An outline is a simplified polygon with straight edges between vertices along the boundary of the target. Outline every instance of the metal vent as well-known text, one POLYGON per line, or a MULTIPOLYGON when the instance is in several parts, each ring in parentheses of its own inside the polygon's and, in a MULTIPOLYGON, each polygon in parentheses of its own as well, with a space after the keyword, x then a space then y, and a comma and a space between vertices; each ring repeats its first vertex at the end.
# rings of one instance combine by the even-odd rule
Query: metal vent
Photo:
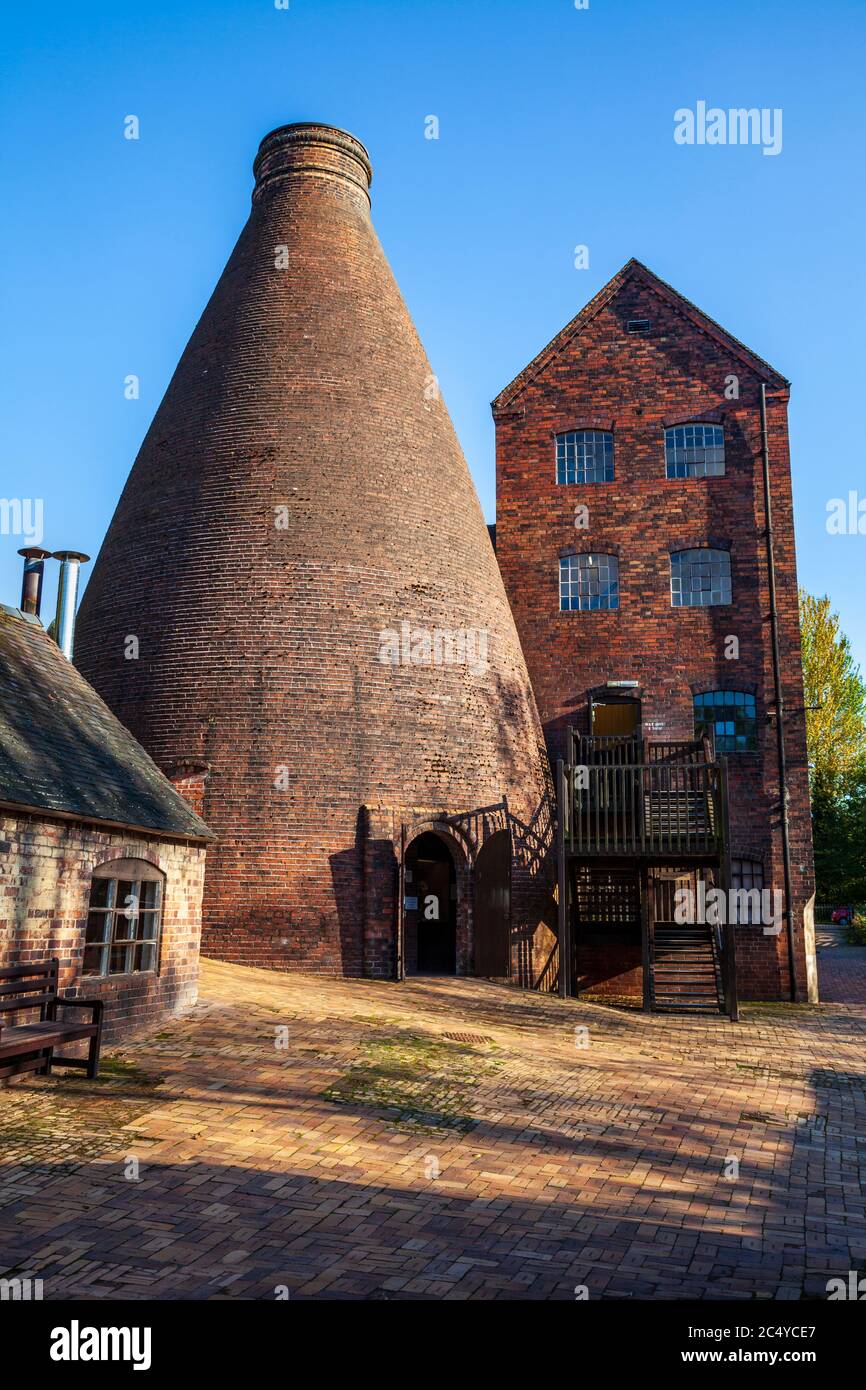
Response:
POLYGON ((651 328, 651 321, 647 319, 632 319, 627 322, 626 328, 628 333, 648 333, 651 328))

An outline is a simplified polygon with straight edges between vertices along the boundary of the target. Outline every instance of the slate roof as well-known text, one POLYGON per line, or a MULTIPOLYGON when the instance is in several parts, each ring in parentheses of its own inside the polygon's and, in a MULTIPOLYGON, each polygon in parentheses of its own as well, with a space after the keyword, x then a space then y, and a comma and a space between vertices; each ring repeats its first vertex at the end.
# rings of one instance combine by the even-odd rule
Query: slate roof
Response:
POLYGON ((0 806, 55 813, 64 817, 145 831, 154 835, 209 841, 214 835, 73 665, 63 655, 37 619, 0 604, 0 806))
POLYGON ((767 380, 774 390, 790 387, 790 382, 759 356, 642 263, 632 257, 578 313, 522 370, 491 402, 494 415, 512 405, 523 389, 577 336, 585 329, 605 306, 612 301, 628 281, 636 278, 697 327, 767 380))

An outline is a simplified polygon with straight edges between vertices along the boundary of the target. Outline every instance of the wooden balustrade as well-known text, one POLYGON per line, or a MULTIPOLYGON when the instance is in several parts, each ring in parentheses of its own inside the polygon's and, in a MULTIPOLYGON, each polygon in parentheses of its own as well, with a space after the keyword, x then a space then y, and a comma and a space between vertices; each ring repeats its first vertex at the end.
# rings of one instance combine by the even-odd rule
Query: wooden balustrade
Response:
POLYGON ((581 855, 627 855, 647 857, 677 855, 716 857, 721 851, 724 838, 723 789, 720 765, 708 762, 655 760, 648 762, 562 765, 565 797, 563 824, 566 852, 581 855))
POLYGON ((643 765, 659 763, 698 763, 715 761, 712 743, 707 734, 693 740, 651 740, 622 735, 592 736, 579 734, 570 729, 567 742, 568 762, 575 765, 643 765))

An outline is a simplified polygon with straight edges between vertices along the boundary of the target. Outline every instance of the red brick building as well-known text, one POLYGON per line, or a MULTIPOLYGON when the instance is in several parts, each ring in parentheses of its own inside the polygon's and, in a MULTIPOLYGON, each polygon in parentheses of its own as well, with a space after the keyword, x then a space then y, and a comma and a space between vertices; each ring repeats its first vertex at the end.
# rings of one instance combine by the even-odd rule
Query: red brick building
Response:
POLYGON ((0 967, 58 959, 63 991, 105 1001, 104 1036, 110 1042, 196 1001, 201 909, 205 854, 213 835, 63 654, 35 616, 0 604, 0 967))
POLYGON ((497 456, 496 553, 522 644, 552 762, 564 758, 563 786, 570 803, 560 874, 568 935, 567 990, 611 997, 643 993, 645 1002, 673 1006, 673 991, 714 994, 726 955, 696 933, 685 941, 674 930, 674 891, 706 885, 768 891, 774 920, 739 921, 732 933, 741 996, 775 999, 817 997, 812 923, 813 873, 787 423, 788 381, 636 261, 630 261, 493 402, 497 456), (787 791, 788 855, 784 854, 778 725, 781 714, 787 791), (773 533, 774 596, 768 552, 763 450, 765 432, 773 533), (766 392, 766 432, 762 427, 761 384, 766 392))
POLYGON ((371 164, 360 141, 331 127, 303 123, 275 130, 259 146, 250 217, 179 363, 125 486, 81 604, 76 664, 167 774, 202 766, 199 809, 219 839, 208 855, 203 914, 204 953, 259 966, 388 977, 419 969, 504 976, 549 987, 555 962, 550 876, 553 824, 549 768, 526 667, 478 499, 431 368, 377 239, 370 215, 371 164))

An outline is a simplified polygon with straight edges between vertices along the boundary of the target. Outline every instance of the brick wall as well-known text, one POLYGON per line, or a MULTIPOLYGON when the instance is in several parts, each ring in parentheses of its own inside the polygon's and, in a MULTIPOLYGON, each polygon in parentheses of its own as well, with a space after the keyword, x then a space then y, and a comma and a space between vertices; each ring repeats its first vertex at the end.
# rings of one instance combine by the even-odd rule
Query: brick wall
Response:
MULTIPOLYGON (((551 758, 561 754, 566 725, 588 732, 588 691, 611 680, 636 680, 642 688, 644 735, 679 740, 693 737, 693 695, 700 691, 733 687, 757 694, 758 751, 729 758, 732 853, 762 861, 768 887, 783 887, 761 462, 759 387, 762 376, 770 382, 769 431, 781 654, 785 702, 798 981, 801 997, 806 989, 807 963, 804 922, 814 892, 787 425, 787 386, 771 372, 718 339, 696 311, 671 301, 640 268, 627 268, 616 291, 585 325, 494 403, 497 447, 497 555, 525 655, 551 758), (731 549, 733 605, 707 608, 671 608, 669 552, 707 543, 731 549), (610 552, 619 556, 620 608, 614 611, 559 612, 559 556, 572 551, 610 552), (665 477, 664 428, 690 419, 725 425, 726 473, 720 478, 669 480, 665 477), (610 483, 557 485, 554 434, 581 428, 613 430, 616 479, 610 483), (650 319, 648 336, 628 334, 626 324, 634 319, 650 319), (733 634, 739 641, 739 659, 726 659, 726 639, 733 634), (577 530, 575 505, 588 506, 589 526, 577 530), (725 399, 730 375, 738 377, 739 399, 725 399)), ((741 927, 739 935, 740 983, 744 996, 785 998, 788 990, 786 938, 765 937, 760 927, 741 927)))
POLYGON ((592 998, 642 1000, 643 994, 643 976, 641 944, 639 940, 610 943, 579 940, 576 955, 577 992, 592 998))
POLYGON ((197 991, 201 901, 205 850, 197 846, 131 837, 129 833, 103 830, 67 821, 0 815, 0 966, 59 958, 62 989, 105 1000, 105 1039, 111 1042, 195 1002, 197 991), (145 858, 165 874, 159 971, 104 977, 81 975, 92 868, 115 858, 145 858))

